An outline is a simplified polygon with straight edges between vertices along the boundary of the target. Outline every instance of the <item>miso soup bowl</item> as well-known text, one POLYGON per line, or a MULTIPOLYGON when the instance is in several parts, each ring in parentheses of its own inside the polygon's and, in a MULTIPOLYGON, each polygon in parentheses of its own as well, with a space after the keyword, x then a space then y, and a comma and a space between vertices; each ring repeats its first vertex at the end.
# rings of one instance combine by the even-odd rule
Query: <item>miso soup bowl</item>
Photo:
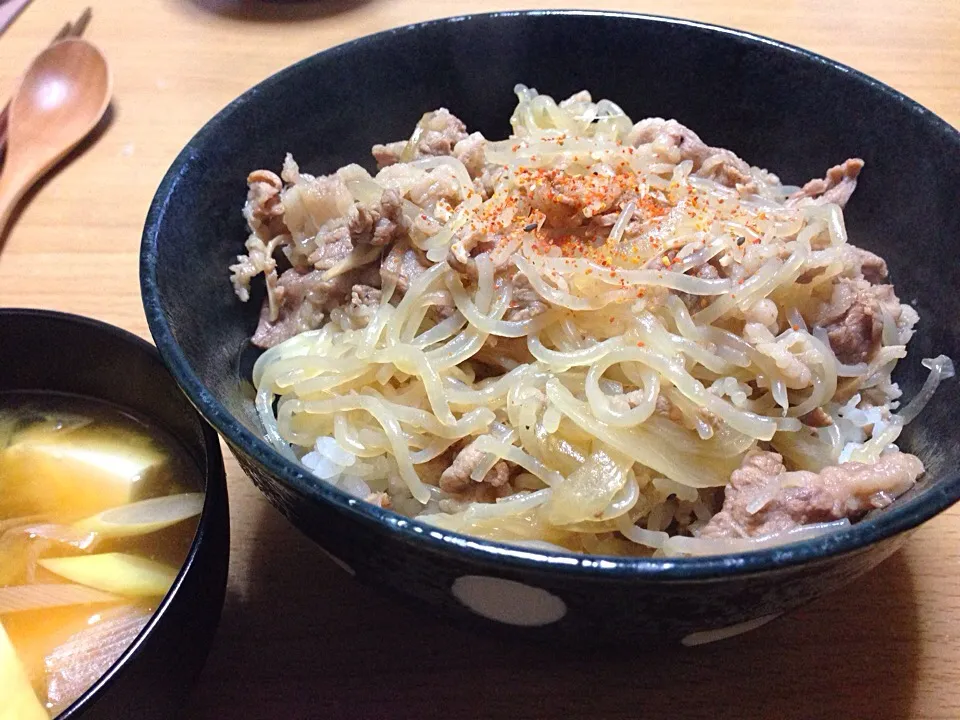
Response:
POLYGON ((91 319, 55 312, 20 309, 0 309, 0 392, 41 391, 73 394, 104 400, 142 416, 169 432, 195 461, 205 482, 206 498, 194 540, 175 582, 142 632, 116 662, 89 690, 58 716, 58 720, 115 720, 122 717, 143 720, 166 720, 182 716, 181 707, 201 669, 213 641, 224 601, 229 551, 229 524, 225 475, 217 434, 207 425, 182 394, 151 345, 126 331, 91 319))
POLYGON ((619 103, 635 120, 652 115, 677 119, 697 131, 709 144, 732 149, 750 162, 777 172, 787 183, 801 183, 848 157, 864 157, 867 166, 845 217, 851 239, 887 259, 899 295, 918 309, 922 322, 896 378, 909 398, 926 377, 919 359, 944 353, 960 358, 960 263, 939 260, 954 257, 960 233, 960 136, 955 129, 906 97, 859 72, 803 50, 742 32, 673 19, 604 12, 532 11, 438 20, 365 37, 314 55, 276 74, 238 98, 200 130, 176 159, 155 195, 142 238, 141 275, 143 302, 156 345, 176 380, 207 420, 223 435, 256 485, 294 523, 356 577, 464 622, 506 630, 515 638, 574 642, 703 642, 751 628, 852 581, 902 546, 910 531, 960 498, 957 384, 944 385, 926 411, 902 434, 902 447, 921 456, 928 470, 921 484, 891 506, 840 532, 773 549, 705 558, 629 559, 533 551, 447 532, 354 499, 286 460, 263 441, 250 390, 250 336, 256 327, 262 293, 245 305, 233 296, 226 269, 243 250, 245 177, 253 169, 279 166, 290 151, 306 171, 322 175, 354 161, 373 169, 372 144, 406 137, 424 112, 444 106, 488 138, 506 138, 515 99, 511 88, 521 82, 560 99, 582 88, 619 103))

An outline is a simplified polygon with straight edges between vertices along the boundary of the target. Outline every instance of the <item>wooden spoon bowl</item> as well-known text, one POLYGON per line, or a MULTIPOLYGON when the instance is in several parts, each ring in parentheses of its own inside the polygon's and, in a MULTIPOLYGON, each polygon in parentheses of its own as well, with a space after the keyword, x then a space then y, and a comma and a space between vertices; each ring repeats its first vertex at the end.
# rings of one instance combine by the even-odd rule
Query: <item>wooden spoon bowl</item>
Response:
POLYGON ((10 106, 7 156, 0 182, 0 237, 17 204, 27 191, 60 160, 94 129, 104 114, 110 102, 112 82, 107 60, 93 44, 81 39, 66 39, 52 45, 35 58, 23 77, 10 106))

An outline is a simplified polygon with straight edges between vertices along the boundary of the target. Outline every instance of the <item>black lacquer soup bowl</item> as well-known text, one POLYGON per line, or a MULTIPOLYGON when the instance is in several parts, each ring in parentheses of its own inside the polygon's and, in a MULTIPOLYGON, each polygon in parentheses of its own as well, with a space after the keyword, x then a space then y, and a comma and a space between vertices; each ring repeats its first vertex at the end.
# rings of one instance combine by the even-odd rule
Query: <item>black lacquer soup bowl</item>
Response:
POLYGON ((229 522, 225 473, 217 435, 182 395, 152 345, 130 333, 91 319, 57 312, 22 309, 0 309, 0 392, 42 392, 74 395, 105 401, 145 419, 168 433, 197 465, 205 484, 205 499, 196 534, 178 576, 146 626, 105 675, 58 716, 57 720, 114 720, 119 717, 157 720, 178 717, 213 643, 224 601, 229 557, 229 522))

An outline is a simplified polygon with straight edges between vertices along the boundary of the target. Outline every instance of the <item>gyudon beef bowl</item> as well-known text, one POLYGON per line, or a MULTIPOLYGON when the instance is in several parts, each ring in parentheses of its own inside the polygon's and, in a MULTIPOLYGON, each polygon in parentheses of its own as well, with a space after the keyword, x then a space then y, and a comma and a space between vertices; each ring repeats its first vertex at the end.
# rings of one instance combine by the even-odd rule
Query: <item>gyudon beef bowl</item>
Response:
POLYGON ((147 222, 142 249, 143 297, 154 338, 181 387, 226 439, 253 480, 286 516, 358 577, 441 607, 460 617, 538 636, 662 638, 697 643, 753 626, 853 579, 895 551, 913 528, 958 499, 950 358, 957 354, 955 268, 938 262, 960 232, 956 199, 960 137, 949 125, 883 85, 807 52, 725 29, 641 16, 553 12, 478 16, 402 28, 330 49, 275 75, 225 109, 193 139, 162 182, 147 222))

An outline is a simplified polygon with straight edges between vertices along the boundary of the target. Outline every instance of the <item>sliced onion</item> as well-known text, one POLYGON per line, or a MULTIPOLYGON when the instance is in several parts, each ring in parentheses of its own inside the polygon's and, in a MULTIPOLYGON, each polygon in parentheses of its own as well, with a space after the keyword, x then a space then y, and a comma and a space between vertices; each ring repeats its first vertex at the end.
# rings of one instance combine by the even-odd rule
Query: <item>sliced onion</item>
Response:
POLYGON ((41 559, 38 564, 47 570, 76 583, 107 592, 132 597, 158 597, 166 594, 177 575, 177 569, 161 563, 137 556, 123 553, 106 553, 102 554, 84 556, 41 559))
POLYGON ((556 526, 566 525, 594 519, 599 519, 617 494, 627 482, 626 464, 603 450, 597 449, 585 463, 568 477, 553 486, 553 494, 541 510, 548 522, 556 526))
POLYGON ((82 531, 93 532, 102 537, 108 538, 129 537, 148 534, 161 530, 198 515, 202 512, 205 497, 203 493, 184 493, 140 501, 107 510, 74 524, 76 528, 82 531))
POLYGON ((80 605, 116 603, 124 600, 118 596, 78 584, 53 583, 0 587, 0 615, 11 613, 80 605))
POLYGON ((150 608, 138 606, 128 606, 104 614, 89 627, 77 633, 58 646, 46 657, 44 663, 47 674, 47 702, 52 715, 56 716, 108 671, 144 629, 152 614, 150 608))

